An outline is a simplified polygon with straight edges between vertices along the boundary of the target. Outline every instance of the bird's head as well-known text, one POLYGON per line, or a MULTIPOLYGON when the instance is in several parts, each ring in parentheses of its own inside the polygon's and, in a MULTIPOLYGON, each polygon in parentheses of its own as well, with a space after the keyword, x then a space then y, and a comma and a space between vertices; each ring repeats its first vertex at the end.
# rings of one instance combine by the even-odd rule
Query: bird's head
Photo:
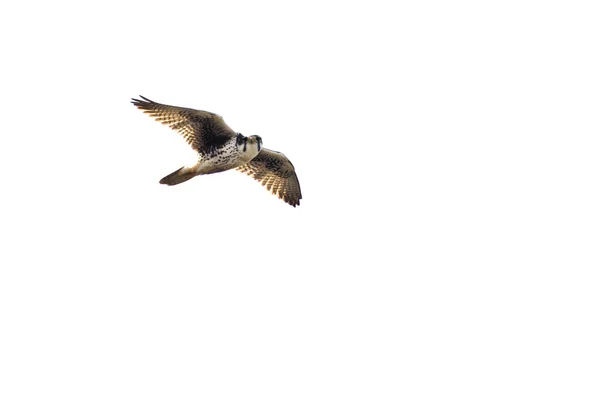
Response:
POLYGON ((253 145, 255 145, 257 148, 257 154, 262 148, 262 139, 260 136, 256 135, 251 135, 253 136, 248 137, 248 144, 253 145))
POLYGON ((244 137, 239 134, 238 136, 237 143, 238 149, 253 158, 255 156, 260 152, 263 146, 261 137, 257 135, 253 135, 248 137, 244 137))

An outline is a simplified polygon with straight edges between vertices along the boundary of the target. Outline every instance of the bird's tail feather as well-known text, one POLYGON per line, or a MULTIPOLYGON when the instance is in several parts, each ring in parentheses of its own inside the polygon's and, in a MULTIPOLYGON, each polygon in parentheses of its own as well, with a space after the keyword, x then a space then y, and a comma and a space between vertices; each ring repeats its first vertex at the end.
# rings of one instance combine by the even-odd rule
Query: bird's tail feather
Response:
POLYGON ((160 180, 160 184, 172 185, 176 185, 186 181, 196 176, 196 173, 187 167, 183 167, 164 177, 160 180))

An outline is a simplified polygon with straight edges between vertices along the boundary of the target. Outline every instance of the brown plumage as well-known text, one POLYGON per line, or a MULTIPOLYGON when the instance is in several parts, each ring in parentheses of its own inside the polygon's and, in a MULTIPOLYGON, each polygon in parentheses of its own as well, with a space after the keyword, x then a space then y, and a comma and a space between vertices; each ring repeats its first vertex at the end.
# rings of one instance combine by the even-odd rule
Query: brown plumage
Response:
POLYGON ((219 147, 221 147, 232 138, 236 138, 237 134, 226 124, 221 116, 210 112, 175 106, 161 104, 140 96, 144 100, 132 99, 132 103, 141 110, 163 124, 168 126, 180 134, 192 148, 202 155, 211 153, 219 147))
POLYGON ((131 99, 134 105, 158 121, 177 131, 198 154, 198 162, 191 166, 183 167, 161 179, 160 184, 175 185, 186 181, 198 175, 220 172, 234 168, 251 176, 274 194, 287 203, 295 207, 300 204, 301 194, 299 182, 292 163, 281 153, 262 148, 262 139, 256 135, 246 137, 233 131, 223 120, 221 116, 210 112, 161 104, 141 96, 142 100, 138 99, 131 99))
POLYGON ((294 167, 287 157, 281 153, 263 148, 258 155, 253 160, 246 164, 236 169, 251 176, 259 182, 275 195, 294 207, 300 204, 300 199, 302 198, 300 186, 294 167))

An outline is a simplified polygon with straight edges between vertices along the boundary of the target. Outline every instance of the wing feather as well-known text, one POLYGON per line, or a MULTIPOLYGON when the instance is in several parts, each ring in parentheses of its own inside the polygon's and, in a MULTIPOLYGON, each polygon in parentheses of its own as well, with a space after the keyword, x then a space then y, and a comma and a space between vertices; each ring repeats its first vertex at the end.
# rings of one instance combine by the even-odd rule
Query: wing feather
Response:
POLYGON ((269 191, 287 203, 293 206, 299 205, 302 197, 300 186, 294 167, 284 154, 263 148, 257 156, 248 163, 237 168, 238 171, 248 174, 261 183, 269 191))
POLYGON ((224 121, 221 116, 210 112, 181 107, 166 105, 152 101, 140 95, 141 99, 132 98, 132 103, 141 110, 163 124, 168 126, 180 134, 192 148, 202 155, 206 155, 213 152, 218 148, 222 147, 226 142, 237 135, 224 121))

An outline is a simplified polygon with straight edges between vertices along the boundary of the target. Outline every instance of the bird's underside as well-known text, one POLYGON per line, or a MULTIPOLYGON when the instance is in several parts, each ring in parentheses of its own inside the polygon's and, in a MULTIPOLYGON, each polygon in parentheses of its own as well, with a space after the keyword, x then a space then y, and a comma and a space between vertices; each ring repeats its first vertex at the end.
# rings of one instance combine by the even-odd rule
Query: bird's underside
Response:
POLYGON ((292 163, 281 153, 263 148, 262 139, 258 136, 247 137, 235 132, 223 121, 222 117, 216 114, 204 111, 161 104, 141 96, 142 99, 131 99, 134 105, 158 121, 177 131, 198 154, 198 162, 193 165, 183 167, 161 179, 160 184, 174 185, 184 182, 198 175, 221 172, 234 168, 253 177, 275 195, 287 203, 293 206, 299 205, 302 197, 299 182, 292 163))

